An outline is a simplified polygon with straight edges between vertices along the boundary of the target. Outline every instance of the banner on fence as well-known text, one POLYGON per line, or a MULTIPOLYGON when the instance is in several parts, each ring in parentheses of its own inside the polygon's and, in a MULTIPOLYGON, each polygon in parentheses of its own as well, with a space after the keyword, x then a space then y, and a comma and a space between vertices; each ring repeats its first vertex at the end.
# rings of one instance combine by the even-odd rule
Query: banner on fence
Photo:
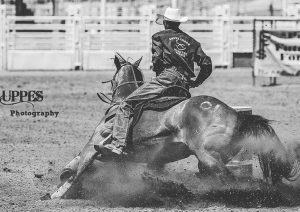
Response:
POLYGON ((255 76, 272 77, 278 77, 282 75, 289 75, 294 76, 300 74, 300 38, 298 38, 300 35, 300 31, 267 31, 263 30, 259 32, 258 46, 257 44, 256 46, 254 66, 254 72, 255 76))

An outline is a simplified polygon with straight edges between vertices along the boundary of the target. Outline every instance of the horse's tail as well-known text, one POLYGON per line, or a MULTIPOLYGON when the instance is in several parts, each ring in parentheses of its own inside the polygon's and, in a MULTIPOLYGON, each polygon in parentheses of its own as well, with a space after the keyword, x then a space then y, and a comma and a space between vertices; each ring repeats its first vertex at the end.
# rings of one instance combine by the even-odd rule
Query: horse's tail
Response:
POLYGON ((242 139, 245 141, 245 148, 253 153, 258 155, 259 160, 262 171, 265 179, 269 181, 269 180, 274 184, 281 181, 283 177, 289 180, 293 180, 297 174, 300 174, 300 166, 297 162, 297 160, 290 155, 286 148, 279 139, 277 135, 274 130, 270 124, 270 120, 257 115, 242 114, 238 114, 237 125, 235 131, 235 138, 242 139))

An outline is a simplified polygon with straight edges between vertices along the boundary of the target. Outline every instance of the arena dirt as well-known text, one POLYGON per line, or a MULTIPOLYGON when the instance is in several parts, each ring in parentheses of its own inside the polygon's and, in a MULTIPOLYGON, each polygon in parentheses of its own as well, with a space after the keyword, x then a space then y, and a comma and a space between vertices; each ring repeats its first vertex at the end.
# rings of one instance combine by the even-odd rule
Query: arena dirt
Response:
MULTIPOLYGON (((195 176, 197 168, 195 159, 191 157, 182 161, 170 164, 163 173, 152 173, 147 171, 143 164, 127 164, 126 169, 118 167, 114 164, 101 164, 96 162, 85 176, 79 191, 74 197, 75 199, 48 201, 40 201, 40 197, 55 190, 59 181, 58 176, 62 167, 77 155, 89 138, 105 110, 106 105, 97 99, 96 91, 109 91, 108 84, 102 85, 101 81, 111 79, 112 71, 99 72, 17 72, 0 74, 0 90, 42 90, 44 95, 44 101, 34 104, 35 111, 59 111, 58 117, 10 117, 10 110, 33 110, 32 106, 28 104, 20 104, 12 106, 6 106, 0 105, 0 140, 1 144, 0 153, 1 160, 0 179, 0 211, 99 211, 118 210, 124 211, 190 210, 221 211, 239 210, 261 211, 271 209, 277 211, 288 210, 297 211, 299 203, 294 206, 289 206, 285 200, 273 189, 245 181, 238 184, 224 186, 214 178, 206 177, 199 179, 195 176)), ((296 148, 300 146, 300 136, 299 132, 300 122, 300 78, 293 78, 285 77, 278 80, 281 85, 273 87, 252 86, 250 70, 246 69, 232 70, 218 70, 214 72, 210 79, 197 89, 192 90, 193 95, 205 94, 217 97, 229 105, 249 105, 253 107, 253 113, 261 115, 269 119, 273 120, 272 125, 282 141, 287 145, 296 148)), ((298 182, 294 182, 294 186, 298 187, 298 182)), ((259 80, 258 85, 265 81, 259 80)), ((150 74, 146 74, 149 80, 150 74)))

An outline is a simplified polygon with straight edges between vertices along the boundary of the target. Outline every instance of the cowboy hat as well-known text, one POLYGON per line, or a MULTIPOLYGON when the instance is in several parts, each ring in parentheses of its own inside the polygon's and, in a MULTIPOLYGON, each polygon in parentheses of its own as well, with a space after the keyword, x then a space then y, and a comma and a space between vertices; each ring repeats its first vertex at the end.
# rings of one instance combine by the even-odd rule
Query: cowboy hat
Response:
POLYGON ((182 23, 187 21, 188 19, 189 18, 185 16, 183 17, 180 16, 180 9, 174 8, 172 8, 168 7, 165 11, 164 15, 158 14, 157 13, 156 23, 160 25, 164 24, 163 23, 163 20, 174 22, 177 22, 182 23))

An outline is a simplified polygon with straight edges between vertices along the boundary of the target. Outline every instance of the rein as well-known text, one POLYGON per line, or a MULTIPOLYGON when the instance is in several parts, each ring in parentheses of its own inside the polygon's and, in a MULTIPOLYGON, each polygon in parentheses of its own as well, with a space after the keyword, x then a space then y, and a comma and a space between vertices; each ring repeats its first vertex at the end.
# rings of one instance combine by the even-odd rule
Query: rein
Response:
MULTIPOLYGON (((138 83, 144 83, 144 81, 138 81, 136 78, 136 76, 133 68, 131 64, 130 68, 132 69, 130 69, 133 75, 134 79, 134 81, 125 82, 118 85, 114 88, 112 96, 114 96, 114 95, 118 89, 125 85, 135 84, 137 88, 139 87, 138 83)), ((118 70, 117 74, 119 72, 118 70)), ((115 74, 114 78, 116 76, 115 74)))
MULTIPOLYGON (((134 79, 133 81, 125 82, 118 85, 113 89, 112 94, 112 98, 110 98, 105 94, 101 92, 99 93, 97 93, 97 95, 101 101, 105 102, 103 103, 112 104, 114 102, 113 99, 114 96, 117 90, 126 85, 135 84, 137 88, 139 87, 139 83, 144 83, 144 81, 140 81, 136 79, 136 75, 132 66, 130 67, 133 75, 134 79)), ((112 85, 114 84, 116 75, 118 74, 121 69, 121 67, 114 75, 112 80, 104 81, 101 83, 109 83, 109 81, 112 85)), ((130 63, 126 63, 125 65, 127 64, 131 65, 130 63)))
POLYGON ((112 101, 112 99, 110 98, 105 94, 101 92, 99 93, 97 93, 98 98, 105 103, 110 104, 112 101))
POLYGON ((117 90, 121 87, 125 85, 132 84, 138 85, 136 84, 139 83, 144 83, 144 81, 132 81, 128 82, 122 83, 116 87, 113 91, 113 96, 117 90))

